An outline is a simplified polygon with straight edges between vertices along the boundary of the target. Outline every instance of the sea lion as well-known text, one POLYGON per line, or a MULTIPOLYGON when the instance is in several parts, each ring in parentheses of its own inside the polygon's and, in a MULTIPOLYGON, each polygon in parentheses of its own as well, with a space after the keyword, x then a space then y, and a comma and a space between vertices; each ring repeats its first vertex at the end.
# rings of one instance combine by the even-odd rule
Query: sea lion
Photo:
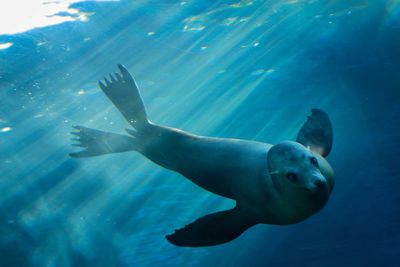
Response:
POLYGON ((98 84, 101 89, 123 115, 133 129, 127 129, 129 136, 96 130, 80 126, 74 128, 78 131, 72 132, 78 145, 86 149, 69 155, 77 158, 129 151, 137 151, 160 166, 178 172, 200 187, 219 195, 236 201, 236 206, 232 209, 207 215, 167 236, 168 241, 175 245, 196 247, 217 245, 233 240, 250 227, 260 223, 280 225, 286 225, 300 222, 319 211, 326 203, 334 185, 334 175, 331 167, 325 158, 331 150, 333 137, 331 123, 327 114, 320 109, 313 109, 311 115, 299 131, 296 141, 285 141, 274 145, 255 141, 223 138, 216 138, 194 135, 181 130, 155 124, 148 119, 136 82, 124 66, 118 65, 120 72, 98 84))

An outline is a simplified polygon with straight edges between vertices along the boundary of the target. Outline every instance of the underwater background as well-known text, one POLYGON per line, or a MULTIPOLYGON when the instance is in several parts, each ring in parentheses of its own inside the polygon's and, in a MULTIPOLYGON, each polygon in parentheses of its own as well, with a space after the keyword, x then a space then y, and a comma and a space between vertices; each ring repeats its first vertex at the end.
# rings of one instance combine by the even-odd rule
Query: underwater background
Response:
POLYGON ((263 0, 213 1, 209 0, 69 1, 10 1, 1 2, 0 58, 0 266, 353 266, 400 266, 400 1, 396 0, 263 0), (208 213, 232 207, 233 202, 207 192, 175 173, 161 168, 135 152, 72 160, 67 154, 78 149, 71 146, 71 126, 82 125, 103 130, 123 133, 128 124, 97 86, 97 81, 116 69, 118 63, 124 64, 138 82, 150 119, 157 123, 179 128, 200 135, 249 139, 272 143, 294 138, 312 108, 321 108, 330 115, 334 130, 334 146, 328 158, 336 173, 336 184, 326 208, 304 222, 290 226, 256 225, 231 243, 209 248, 180 248, 167 242, 165 235, 208 213))

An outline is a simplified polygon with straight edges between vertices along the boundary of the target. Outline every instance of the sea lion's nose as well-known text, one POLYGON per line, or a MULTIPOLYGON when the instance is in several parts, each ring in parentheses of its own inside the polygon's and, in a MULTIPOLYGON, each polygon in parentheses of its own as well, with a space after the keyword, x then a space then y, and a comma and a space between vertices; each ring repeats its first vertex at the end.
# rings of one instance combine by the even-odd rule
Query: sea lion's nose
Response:
POLYGON ((327 183, 325 179, 317 178, 314 182, 316 188, 319 189, 324 189, 327 185, 327 183))

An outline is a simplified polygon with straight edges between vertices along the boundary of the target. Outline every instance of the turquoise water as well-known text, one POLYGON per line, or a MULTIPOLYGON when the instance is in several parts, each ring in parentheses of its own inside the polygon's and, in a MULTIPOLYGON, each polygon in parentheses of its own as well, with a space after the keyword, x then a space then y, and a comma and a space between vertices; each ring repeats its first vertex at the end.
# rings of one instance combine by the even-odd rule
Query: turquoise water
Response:
POLYGON ((189 1, 70 1, 72 9, 57 9, 59 20, 31 29, 13 28, 18 21, 9 22, 0 34, 0 266, 398 266, 400 249, 400 178, 399 174, 400 76, 400 2, 395 0, 311 1, 189 1), (334 129, 334 146, 328 158, 336 173, 336 186, 327 205, 322 211, 300 224, 289 226, 256 225, 231 243, 209 248, 179 248, 168 243, 164 236, 203 215, 232 207, 234 203, 203 190, 177 174, 163 169, 134 152, 78 160, 69 158, 67 154, 73 151, 69 134, 74 124, 123 133, 128 124, 97 87, 97 81, 115 69, 118 63, 124 64, 136 78, 150 118, 157 123, 180 128, 201 135, 249 139, 272 143, 294 138, 312 108, 321 108, 330 115, 334 129))

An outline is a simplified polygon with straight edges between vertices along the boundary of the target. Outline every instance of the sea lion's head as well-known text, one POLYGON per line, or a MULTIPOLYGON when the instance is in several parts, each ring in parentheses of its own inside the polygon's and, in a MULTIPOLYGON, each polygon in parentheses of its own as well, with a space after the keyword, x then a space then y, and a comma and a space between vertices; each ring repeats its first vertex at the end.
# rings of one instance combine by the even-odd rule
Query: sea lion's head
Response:
POLYGON ((309 212, 314 213, 322 208, 328 199, 331 189, 326 177, 320 172, 320 164, 323 159, 317 154, 299 143, 290 141, 285 141, 275 145, 268 151, 268 169, 273 183, 281 197, 288 205, 291 205, 300 211, 309 212))

